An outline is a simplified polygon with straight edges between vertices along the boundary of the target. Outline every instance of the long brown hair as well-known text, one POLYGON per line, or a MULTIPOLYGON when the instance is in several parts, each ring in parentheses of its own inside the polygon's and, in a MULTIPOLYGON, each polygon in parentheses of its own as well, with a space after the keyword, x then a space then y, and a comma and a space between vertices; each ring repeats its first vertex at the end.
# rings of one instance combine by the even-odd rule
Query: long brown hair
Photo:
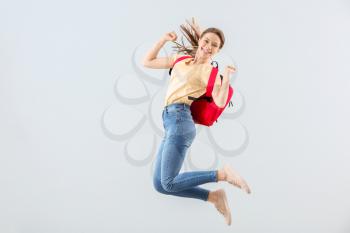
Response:
POLYGON ((190 27, 187 26, 182 24, 181 26, 180 24, 180 29, 182 33, 186 38, 189 43, 191 44, 189 47, 184 44, 183 37, 181 38, 182 44, 179 43, 175 41, 174 40, 175 46, 171 47, 178 53, 183 53, 190 56, 194 57, 198 48, 198 41, 207 33, 212 32, 210 33, 215 33, 219 38, 221 43, 220 44, 220 50, 223 46, 225 42, 225 38, 223 33, 220 29, 213 27, 208 28, 201 33, 201 35, 198 34, 192 25, 189 25, 190 27))

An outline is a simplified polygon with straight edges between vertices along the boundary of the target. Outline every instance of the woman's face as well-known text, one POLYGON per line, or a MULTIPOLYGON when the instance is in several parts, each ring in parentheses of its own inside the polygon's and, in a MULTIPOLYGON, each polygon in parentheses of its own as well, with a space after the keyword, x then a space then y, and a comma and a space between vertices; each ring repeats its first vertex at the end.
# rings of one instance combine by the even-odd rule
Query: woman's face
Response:
POLYGON ((211 32, 207 32, 209 33, 204 34, 202 38, 198 41, 198 46, 197 55, 202 57, 207 58, 214 56, 215 54, 219 52, 220 43, 221 43, 219 36, 216 34, 211 32))

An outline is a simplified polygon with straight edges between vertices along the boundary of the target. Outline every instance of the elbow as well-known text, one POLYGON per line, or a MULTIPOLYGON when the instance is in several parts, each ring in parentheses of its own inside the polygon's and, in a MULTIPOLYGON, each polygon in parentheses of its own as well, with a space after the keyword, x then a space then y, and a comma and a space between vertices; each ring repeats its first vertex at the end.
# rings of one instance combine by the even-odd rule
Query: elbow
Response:
POLYGON ((143 61, 141 62, 143 66, 144 67, 149 68, 150 67, 149 62, 150 64, 150 61, 146 59, 143 59, 145 60, 141 60, 143 61))
POLYGON ((147 68, 147 62, 145 61, 140 62, 142 63, 142 66, 147 68))

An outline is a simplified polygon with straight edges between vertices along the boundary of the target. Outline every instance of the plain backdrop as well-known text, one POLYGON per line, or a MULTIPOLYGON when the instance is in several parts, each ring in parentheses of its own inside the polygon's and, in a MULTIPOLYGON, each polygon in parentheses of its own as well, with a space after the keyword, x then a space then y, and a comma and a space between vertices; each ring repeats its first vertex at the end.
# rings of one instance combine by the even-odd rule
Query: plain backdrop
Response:
MULTIPOLYGON (((350 151, 349 147, 350 129, 350 73, 348 64, 350 60, 350 2, 345 0, 241 1, 93 1, 0 0, 0 233, 35 233, 188 232, 235 232, 248 233, 267 232, 350 233, 350 151), (163 195, 153 190, 151 173, 156 150, 162 134, 161 107, 167 85, 167 70, 148 70, 139 63, 150 48, 165 32, 174 31, 181 37, 179 25, 194 16, 203 28, 218 27, 225 33, 226 43, 219 57, 221 68, 231 62, 237 65, 238 71, 232 84, 237 92, 234 98, 235 106, 242 106, 241 112, 228 119, 221 119, 210 131, 201 127, 183 171, 214 168, 228 162, 246 178, 252 190, 251 196, 225 183, 203 185, 210 189, 225 188, 232 213, 232 226, 227 227, 223 219, 213 206, 203 201, 163 195), (225 154, 220 149, 235 151, 225 154)), ((171 54, 171 45, 167 44, 161 55, 171 54)))

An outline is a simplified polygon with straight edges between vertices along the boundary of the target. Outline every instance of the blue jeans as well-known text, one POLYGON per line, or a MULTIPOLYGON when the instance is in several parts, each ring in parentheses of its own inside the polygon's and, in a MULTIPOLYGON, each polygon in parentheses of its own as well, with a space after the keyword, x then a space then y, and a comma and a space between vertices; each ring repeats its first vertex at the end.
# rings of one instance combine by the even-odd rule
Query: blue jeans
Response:
POLYGON ((217 182, 217 171, 196 171, 179 173, 183 163, 187 150, 191 145, 196 135, 196 130, 194 121, 193 121, 189 105, 180 103, 177 103, 168 105, 164 108, 162 113, 163 125, 165 132, 164 138, 162 140, 157 154, 153 179, 154 188, 159 192, 164 194, 199 199, 206 202, 210 191, 196 186, 211 182, 217 182))

